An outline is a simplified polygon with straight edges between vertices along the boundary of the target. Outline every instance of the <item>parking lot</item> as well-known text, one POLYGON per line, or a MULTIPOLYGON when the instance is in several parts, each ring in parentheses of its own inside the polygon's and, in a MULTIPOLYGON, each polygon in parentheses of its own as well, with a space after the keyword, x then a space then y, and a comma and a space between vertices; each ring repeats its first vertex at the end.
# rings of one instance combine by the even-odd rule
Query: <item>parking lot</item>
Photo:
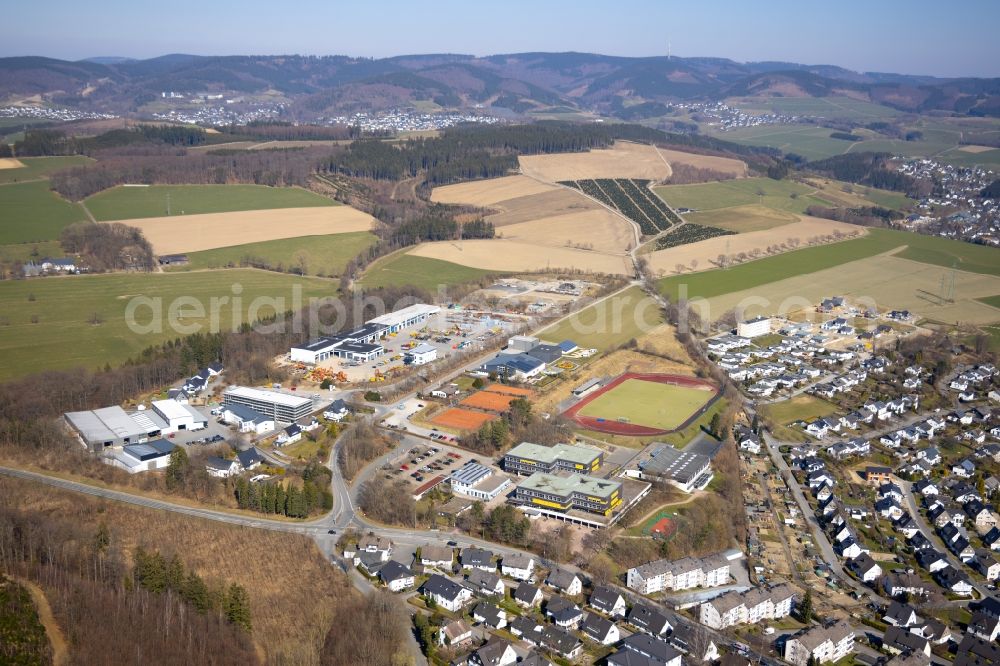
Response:
POLYGON ((470 458, 469 454, 460 452, 431 444, 414 446, 395 459, 383 466, 383 472, 388 479, 401 479, 409 482, 416 488, 439 475, 447 476, 454 470, 465 464, 470 458))

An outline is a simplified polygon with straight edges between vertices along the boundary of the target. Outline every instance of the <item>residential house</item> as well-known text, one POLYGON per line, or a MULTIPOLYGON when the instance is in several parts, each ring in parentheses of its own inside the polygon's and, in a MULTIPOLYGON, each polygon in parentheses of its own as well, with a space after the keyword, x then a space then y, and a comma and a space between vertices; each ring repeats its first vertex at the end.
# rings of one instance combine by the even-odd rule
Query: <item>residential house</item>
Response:
POLYGON ((948 565, 935 573, 935 579, 942 588, 954 594, 961 596, 972 596, 973 587, 965 574, 948 565))
POLYGON ((533 556, 525 554, 516 553, 511 555, 505 555, 501 563, 501 573, 516 580, 525 581, 533 580, 535 563, 533 556))
POLYGON ((503 596, 505 591, 504 583, 498 574, 494 572, 489 572, 478 569, 474 569, 467 575, 467 583, 472 589, 480 594, 491 596, 503 596))
POLYGON ((602 645, 611 645, 620 641, 620 633, 616 624, 612 621, 594 613, 588 613, 580 627, 583 634, 589 639, 602 645))
POLYGON ((452 568, 454 554, 452 548, 430 544, 426 544, 420 547, 420 564, 425 567, 434 567, 447 570, 452 568))
POLYGON ((990 642, 996 641, 1000 633, 1000 618, 981 612, 975 612, 968 624, 968 633, 990 642))
POLYGON ((504 640, 493 636, 490 641, 475 651, 468 657, 468 666, 509 666, 517 663, 517 654, 511 644, 504 640))
POLYGON ((661 636, 668 632, 672 627, 666 615, 655 608, 644 604, 640 603, 633 606, 627 616, 627 622, 640 631, 656 636, 661 636))
POLYGON ((652 637, 646 634, 633 634, 622 641, 621 647, 613 654, 608 657, 606 663, 610 666, 682 666, 682 653, 675 647, 669 643, 652 637), (644 657, 645 661, 635 660, 635 656, 644 657), (631 656, 623 653, 631 653, 631 656))
POLYGON ((480 624, 484 624, 492 629, 503 629, 507 624, 507 613, 492 603, 481 602, 476 605, 472 615, 474 621, 480 624))
POLYGON ((556 625, 565 629, 576 629, 579 625, 583 618, 583 612, 577 605, 570 600, 559 595, 553 595, 548 601, 545 606, 545 613, 556 625))
POLYGON ((444 646, 459 646, 473 639, 473 630, 471 626, 463 620, 459 619, 448 622, 440 627, 438 634, 438 644, 444 646))
POLYGON ((891 626, 883 633, 882 646, 891 654, 922 654, 929 659, 931 653, 930 641, 921 634, 914 633, 902 627, 891 626))
POLYGON ((591 595, 588 603, 592 607, 612 617, 625 617, 626 609, 626 604, 625 599, 622 594, 615 589, 608 586, 597 586, 591 595))
POLYGON ((348 416, 349 412, 346 402, 342 399, 336 399, 323 411, 323 418, 330 421, 339 422, 348 416))
POLYGON ((378 576, 380 580, 390 591, 399 592, 413 587, 415 580, 414 574, 409 568, 394 560, 390 560, 378 569, 378 576))
POLYGON ((573 596, 579 595, 582 591, 582 580, 575 574, 562 568, 556 568, 550 572, 545 581, 546 584, 559 590, 566 594, 573 596))
POLYGON ((806 666, 813 657, 820 663, 835 662, 854 652, 855 629, 841 620, 828 627, 812 627, 787 639, 784 650, 784 659, 795 666, 806 666))
POLYGON ((666 640, 673 646, 688 657, 684 660, 690 663, 715 663, 720 657, 718 647, 707 632, 693 624, 685 623, 677 626, 666 640))
POLYGON ((471 547, 462 549, 460 553, 459 560, 463 569, 478 569, 484 571, 494 571, 496 567, 493 561, 494 554, 488 550, 471 547))
POLYGON ((432 574, 422 586, 422 591, 425 597, 432 600, 443 608, 452 612, 457 612, 472 599, 473 593, 468 588, 438 574, 432 574))
POLYGON ((220 478, 228 478, 237 475, 242 471, 238 459, 227 460, 216 456, 211 456, 205 459, 205 467, 209 475, 220 478))
POLYGON ((543 596, 540 589, 528 582, 522 582, 512 593, 512 597, 517 604, 523 608, 530 609, 539 606, 543 599, 543 596))
POLYGON ((854 573, 865 583, 871 583, 878 579, 882 574, 882 569, 867 553, 863 553, 848 562, 847 566, 854 573))
POLYGON ((904 627, 909 627, 917 625, 921 623, 921 618, 914 607, 906 603, 894 601, 887 608, 882 618, 885 623, 893 626, 904 627))

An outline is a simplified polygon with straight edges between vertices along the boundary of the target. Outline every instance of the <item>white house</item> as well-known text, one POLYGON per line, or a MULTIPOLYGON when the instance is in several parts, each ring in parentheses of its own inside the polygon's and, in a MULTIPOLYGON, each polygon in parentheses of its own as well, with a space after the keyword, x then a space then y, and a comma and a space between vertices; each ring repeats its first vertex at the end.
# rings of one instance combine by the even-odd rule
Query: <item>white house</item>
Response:
POLYGON ((516 553, 511 555, 505 555, 501 563, 501 573, 516 580, 525 581, 529 581, 533 579, 535 563, 533 556, 525 554, 516 553))
POLYGON ((228 460, 213 456, 206 459, 206 470, 209 475, 219 478, 226 478, 237 475, 242 471, 238 459, 228 460))
POLYGON ((388 560, 378 571, 378 577, 387 587, 391 592, 400 592, 413 586, 415 581, 415 575, 409 568, 394 560, 388 560))
POLYGON ((423 585, 422 590, 424 595, 442 607, 452 612, 457 612, 472 599, 473 595, 472 591, 465 587, 438 574, 433 574, 423 585))
POLYGON ((560 568, 556 568, 550 572, 549 576, 546 578, 545 583, 569 595, 574 596, 582 593, 582 581, 576 574, 560 568))
POLYGON ((349 413, 348 409, 344 400, 340 399, 336 399, 323 411, 323 418, 330 421, 339 422, 343 420, 349 413))

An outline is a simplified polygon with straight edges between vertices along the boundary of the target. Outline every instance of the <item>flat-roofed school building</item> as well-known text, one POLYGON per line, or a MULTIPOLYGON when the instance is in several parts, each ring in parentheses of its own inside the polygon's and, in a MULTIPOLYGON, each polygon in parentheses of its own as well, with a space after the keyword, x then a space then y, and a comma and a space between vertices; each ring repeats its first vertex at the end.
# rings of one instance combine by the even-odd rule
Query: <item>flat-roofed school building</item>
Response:
POLYGON ((312 413, 313 409, 312 399, 248 387, 229 387, 223 395, 223 406, 242 405, 280 422, 291 423, 312 413))
POLYGON ((563 512, 576 509, 608 516, 622 504, 622 482, 607 480, 579 474, 560 476, 538 472, 518 484, 511 498, 512 502, 532 507, 536 509, 563 512))
POLYGON ((603 463, 604 452, 595 448, 571 444, 559 444, 550 447, 528 442, 523 442, 509 450, 504 456, 503 465, 506 471, 526 475, 530 475, 539 472, 552 473, 560 471, 567 471, 579 474, 588 474, 597 471, 603 463))

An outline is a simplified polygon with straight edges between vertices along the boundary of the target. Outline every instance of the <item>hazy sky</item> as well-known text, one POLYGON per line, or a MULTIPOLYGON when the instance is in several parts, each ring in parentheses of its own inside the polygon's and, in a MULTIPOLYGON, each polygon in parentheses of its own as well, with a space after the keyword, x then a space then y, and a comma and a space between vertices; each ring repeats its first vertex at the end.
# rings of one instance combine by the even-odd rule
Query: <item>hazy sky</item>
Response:
POLYGON ((811 64, 834 64, 857 70, 957 76, 1000 76, 1000 2, 993 0, 841 0, 834 2, 775 0, 704 1, 643 0, 491 0, 440 1, 428 0, 330 0, 289 3, 278 0, 244 0, 238 3, 179 1, 153 3, 134 0, 102 0, 94 4, 74 0, 39 0, 5 8, 0 56, 39 55, 68 59, 113 55, 142 58, 171 53, 218 54, 329 54, 379 57, 402 54, 444 52, 483 55, 524 51, 581 51, 630 56, 665 55, 669 42, 674 55, 727 57, 739 61, 781 60, 811 64))

